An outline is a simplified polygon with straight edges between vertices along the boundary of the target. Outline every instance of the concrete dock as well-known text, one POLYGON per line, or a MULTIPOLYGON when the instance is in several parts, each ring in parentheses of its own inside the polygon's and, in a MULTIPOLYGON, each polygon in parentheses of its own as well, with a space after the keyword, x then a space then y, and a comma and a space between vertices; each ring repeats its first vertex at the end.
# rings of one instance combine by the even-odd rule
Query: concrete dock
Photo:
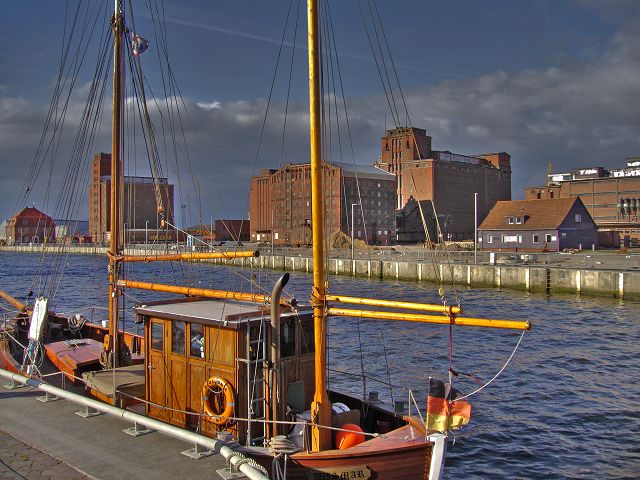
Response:
MULTIPOLYGON (((640 299, 640 255, 592 254, 565 255, 561 254, 540 254, 535 262, 523 259, 535 256, 530 254, 496 254, 498 260, 494 263, 474 263, 469 256, 455 256, 452 262, 444 258, 432 263, 426 253, 421 256, 398 254, 394 256, 386 255, 382 252, 362 255, 353 260, 343 257, 344 252, 332 252, 332 258, 327 259, 327 273, 337 275, 437 283, 440 277, 448 284, 453 280, 458 286, 489 288, 503 288, 534 292, 579 294, 590 296, 603 296, 630 299, 640 299), (514 262, 499 263, 505 256, 514 258, 514 262)), ((264 249, 259 257, 247 258, 207 260, 202 261, 229 266, 290 271, 312 272, 313 262, 308 249, 292 250, 272 253, 264 249)), ((89 254, 106 254, 106 247, 74 245, 66 248, 66 253, 89 254)), ((127 248, 127 254, 139 255, 160 253, 159 246, 148 249, 143 246, 127 248)), ((0 251, 29 252, 42 251, 42 246, 2 246, 0 251)), ((163 245, 164 250, 173 253, 177 252, 163 245)), ((249 250, 257 247, 247 245, 242 248, 249 250)))
POLYGON ((107 479, 115 478, 140 479, 210 479, 221 478, 215 470, 225 468, 225 459, 220 455, 214 455, 198 460, 191 459, 179 453, 193 446, 156 432, 138 437, 127 435, 122 430, 132 425, 110 415, 100 415, 86 419, 74 414, 83 408, 63 399, 45 403, 37 400, 44 392, 25 387, 10 390, 4 387, 5 380, 0 378, 0 479, 80 479, 84 478, 107 479))

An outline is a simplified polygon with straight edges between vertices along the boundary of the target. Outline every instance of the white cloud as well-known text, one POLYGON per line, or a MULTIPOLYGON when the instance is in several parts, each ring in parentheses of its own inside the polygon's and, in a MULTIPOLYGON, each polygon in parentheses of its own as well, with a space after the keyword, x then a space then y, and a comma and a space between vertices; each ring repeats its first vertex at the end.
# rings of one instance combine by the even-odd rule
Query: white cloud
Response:
POLYGON ((205 110, 210 110, 217 109, 221 108, 221 103, 218 101, 207 102, 197 102, 197 106, 205 110))

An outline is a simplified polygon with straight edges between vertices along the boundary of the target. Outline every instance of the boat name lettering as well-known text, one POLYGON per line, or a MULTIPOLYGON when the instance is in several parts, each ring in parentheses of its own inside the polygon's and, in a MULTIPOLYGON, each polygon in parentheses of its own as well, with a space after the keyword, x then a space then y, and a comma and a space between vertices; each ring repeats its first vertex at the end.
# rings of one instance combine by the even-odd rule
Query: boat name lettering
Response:
POLYGON ((358 479, 370 479, 372 473, 369 467, 365 465, 360 466, 354 466, 346 469, 344 468, 325 468, 316 470, 308 473, 307 478, 309 480, 335 480, 358 479))

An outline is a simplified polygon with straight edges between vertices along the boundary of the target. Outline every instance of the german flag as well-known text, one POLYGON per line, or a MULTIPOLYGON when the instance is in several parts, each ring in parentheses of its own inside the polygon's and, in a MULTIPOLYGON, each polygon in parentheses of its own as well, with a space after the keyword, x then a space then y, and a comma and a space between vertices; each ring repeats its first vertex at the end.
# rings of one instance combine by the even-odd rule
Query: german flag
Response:
POLYGON ((427 402, 427 409, 426 422, 428 431, 434 431, 443 432, 459 428, 469 422, 471 417, 471 403, 464 401, 454 401, 461 394, 457 390, 453 389, 450 384, 446 384, 442 381, 430 378, 429 382, 429 392, 427 402))

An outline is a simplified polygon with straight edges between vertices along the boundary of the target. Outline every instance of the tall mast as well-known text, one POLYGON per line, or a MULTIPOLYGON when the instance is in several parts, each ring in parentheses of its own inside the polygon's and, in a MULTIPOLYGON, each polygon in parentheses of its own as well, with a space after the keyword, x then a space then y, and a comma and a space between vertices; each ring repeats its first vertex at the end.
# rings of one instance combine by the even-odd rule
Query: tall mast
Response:
POLYGON ((313 423, 312 434, 312 451, 329 450, 331 442, 330 430, 320 427, 330 426, 331 416, 331 406, 327 395, 326 382, 325 297, 323 206, 323 173, 321 153, 319 57, 318 6, 317 0, 308 0, 308 46, 309 80, 310 128, 311 184, 312 190, 312 234, 313 256, 313 286, 312 299, 314 306, 315 375, 315 388, 314 399, 311 407, 313 423))
POLYGON ((120 0, 115 0, 113 24, 114 49, 112 123, 111 176, 110 205, 110 237, 109 260, 109 336, 110 340, 108 350, 112 357, 112 366, 118 366, 118 317, 119 291, 117 285, 119 265, 120 261, 116 258, 122 254, 121 227, 122 222, 120 205, 122 172, 122 164, 120 156, 122 137, 121 139, 122 99, 121 83, 122 79, 122 45, 124 29, 124 24, 120 0))

